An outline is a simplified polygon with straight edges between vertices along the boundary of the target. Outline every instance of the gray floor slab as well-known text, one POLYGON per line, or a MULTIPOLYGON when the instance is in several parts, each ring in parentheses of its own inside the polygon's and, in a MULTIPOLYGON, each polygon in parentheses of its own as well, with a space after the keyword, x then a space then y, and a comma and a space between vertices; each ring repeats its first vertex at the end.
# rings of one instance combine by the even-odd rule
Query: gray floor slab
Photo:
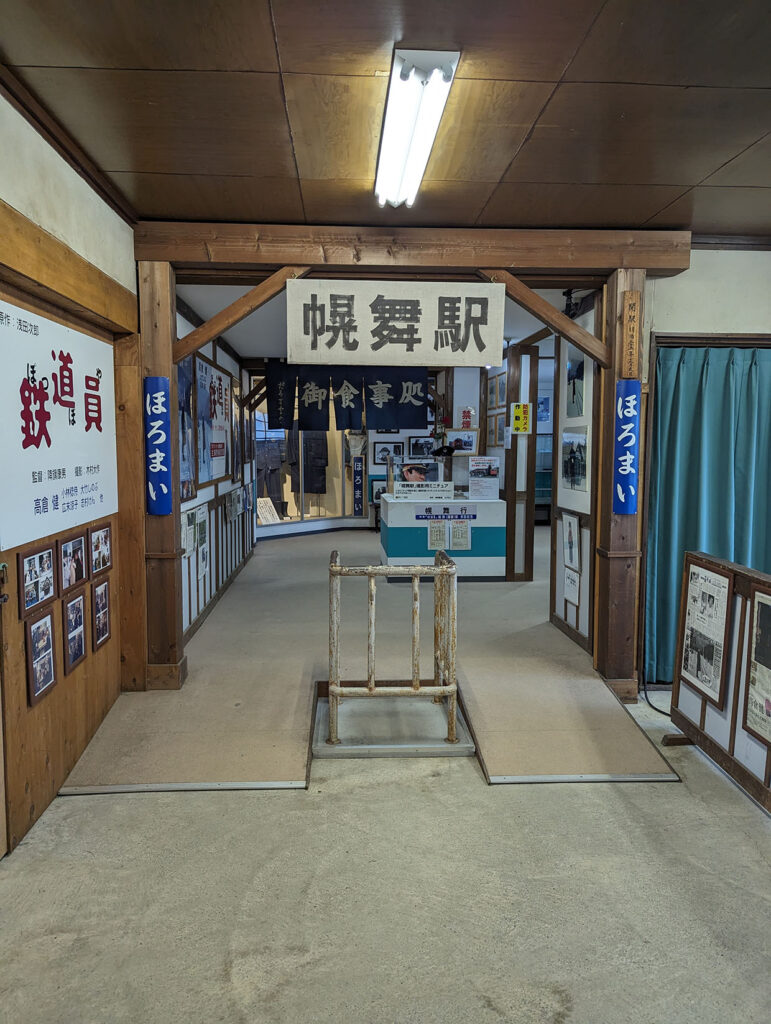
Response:
POLYGON ((462 712, 458 707, 456 734, 459 742, 452 744, 447 743, 447 712, 445 704, 437 705, 429 698, 400 697, 389 699, 349 698, 343 701, 339 709, 339 735, 341 742, 335 746, 327 744, 329 713, 328 699, 322 698, 317 702, 312 751, 314 758, 430 757, 474 756, 475 748, 462 712))

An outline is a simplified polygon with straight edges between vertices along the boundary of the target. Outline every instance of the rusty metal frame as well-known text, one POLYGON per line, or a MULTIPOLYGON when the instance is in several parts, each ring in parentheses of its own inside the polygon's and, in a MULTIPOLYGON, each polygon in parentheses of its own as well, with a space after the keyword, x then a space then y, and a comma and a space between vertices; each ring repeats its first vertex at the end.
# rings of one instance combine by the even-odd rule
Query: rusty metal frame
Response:
POLYGON ((457 566, 443 551, 437 551, 433 565, 413 566, 341 566, 339 552, 335 550, 331 554, 329 568, 329 723, 328 744, 340 743, 338 732, 338 711, 341 698, 404 697, 430 697, 438 704, 448 697, 448 723, 447 742, 456 744, 457 692, 456 664, 457 630, 457 566), (412 621, 412 680, 408 682, 377 686, 375 670, 376 584, 377 577, 411 577, 412 621), (340 682, 340 642, 341 582, 344 577, 368 577, 368 676, 366 685, 340 682), (420 578, 433 577, 434 609, 434 679, 428 682, 420 681, 420 578))

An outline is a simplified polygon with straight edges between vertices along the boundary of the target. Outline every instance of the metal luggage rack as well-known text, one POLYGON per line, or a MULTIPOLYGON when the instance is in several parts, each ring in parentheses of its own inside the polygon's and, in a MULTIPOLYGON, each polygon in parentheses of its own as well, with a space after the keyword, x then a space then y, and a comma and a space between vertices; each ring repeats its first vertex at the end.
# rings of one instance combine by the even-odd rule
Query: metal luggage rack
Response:
POLYGON ((339 551, 331 553, 329 569, 329 729, 327 743, 336 744, 340 742, 338 734, 338 708, 342 698, 405 697, 431 697, 436 704, 448 697, 448 724, 446 742, 456 744, 457 692, 456 666, 457 626, 457 565, 442 551, 437 551, 433 565, 411 566, 344 566, 340 564, 339 551), (375 676, 376 583, 378 577, 409 577, 412 581, 412 680, 378 685, 375 676), (368 581, 368 676, 366 685, 356 682, 340 682, 340 626, 342 577, 365 577, 368 581), (420 599, 419 586, 421 577, 433 577, 434 609, 434 679, 430 681, 420 680, 420 599))

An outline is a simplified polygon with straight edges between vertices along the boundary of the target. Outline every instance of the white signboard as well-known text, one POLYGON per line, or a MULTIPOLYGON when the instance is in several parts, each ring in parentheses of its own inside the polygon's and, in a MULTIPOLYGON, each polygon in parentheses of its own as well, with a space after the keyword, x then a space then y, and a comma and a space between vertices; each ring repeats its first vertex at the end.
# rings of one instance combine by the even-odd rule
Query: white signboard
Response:
POLYGON ((259 521, 264 525, 278 523, 282 522, 271 499, 263 497, 257 499, 257 512, 259 521))
POLYGON ((0 470, 4 497, 0 505, 0 549, 10 549, 118 512, 113 357, 111 345, 0 300, 0 398, 3 417, 3 441, 0 447, 0 470))
POLYGON ((455 282, 446 283, 291 279, 286 286, 288 362, 390 366, 473 366, 498 365, 502 362, 505 290, 503 284, 455 282))
POLYGON ((418 501, 452 499, 454 495, 454 485, 452 481, 444 482, 406 481, 394 481, 393 499, 406 499, 418 501))
POLYGON ((565 567, 564 574, 564 599, 575 606, 579 606, 580 580, 580 575, 571 568, 565 567))

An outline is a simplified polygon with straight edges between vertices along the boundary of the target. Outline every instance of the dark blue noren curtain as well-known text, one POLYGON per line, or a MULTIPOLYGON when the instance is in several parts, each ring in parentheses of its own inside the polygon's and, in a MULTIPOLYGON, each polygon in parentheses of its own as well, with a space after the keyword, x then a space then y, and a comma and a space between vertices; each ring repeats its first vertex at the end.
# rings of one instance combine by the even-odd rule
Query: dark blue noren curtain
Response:
POLYGON ((266 369, 266 388, 269 429, 291 429, 294 419, 297 371, 297 367, 278 360, 267 360, 266 369))
POLYGON ((300 365, 298 369, 298 418, 300 430, 329 431, 330 368, 324 365, 300 365))
POLYGON ((425 429, 427 425, 427 399, 428 377, 426 368, 407 369, 387 367, 367 367, 364 372, 366 419, 367 429, 425 429))
POLYGON ((352 429, 359 432, 362 428, 363 402, 363 384, 364 370, 360 367, 332 367, 331 377, 334 402, 336 426, 338 430, 352 429))
POLYGON ((771 467, 771 350, 722 347, 662 348, 658 349, 651 458, 651 475, 647 562, 645 673, 647 681, 672 681, 684 552, 700 550, 764 572, 771 572, 771 467))

